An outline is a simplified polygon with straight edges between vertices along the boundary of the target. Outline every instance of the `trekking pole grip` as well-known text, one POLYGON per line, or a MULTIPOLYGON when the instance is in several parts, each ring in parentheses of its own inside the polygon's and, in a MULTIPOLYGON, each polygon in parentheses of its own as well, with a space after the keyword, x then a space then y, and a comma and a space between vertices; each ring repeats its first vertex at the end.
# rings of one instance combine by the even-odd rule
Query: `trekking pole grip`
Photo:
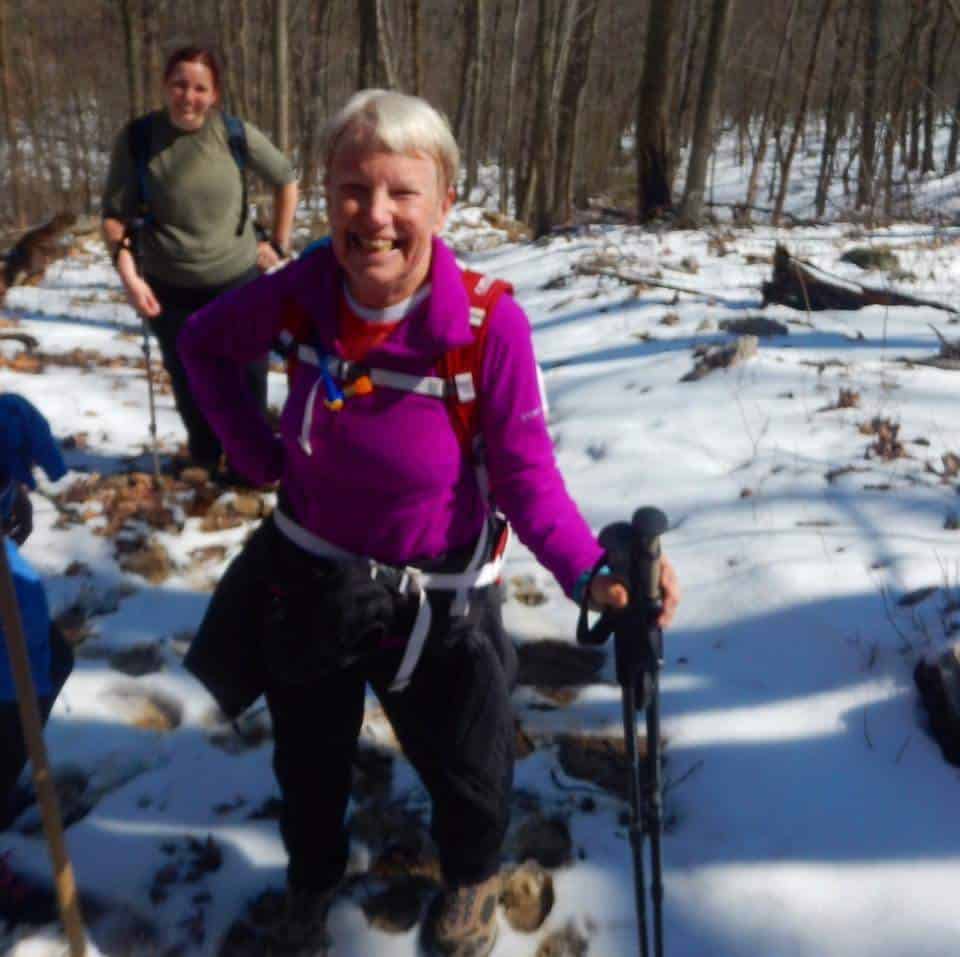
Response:
POLYGON ((635 512, 631 523, 634 537, 634 580, 630 583, 638 592, 637 598, 649 609, 659 608, 661 602, 660 581, 660 561, 661 555, 660 536, 668 530, 668 521, 663 512, 653 507, 643 507, 635 512))

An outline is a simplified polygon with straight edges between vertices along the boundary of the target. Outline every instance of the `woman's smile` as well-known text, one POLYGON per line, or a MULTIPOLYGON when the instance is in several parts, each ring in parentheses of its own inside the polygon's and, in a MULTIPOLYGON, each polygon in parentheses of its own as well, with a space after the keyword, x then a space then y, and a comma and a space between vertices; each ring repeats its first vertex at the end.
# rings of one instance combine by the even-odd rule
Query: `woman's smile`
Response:
POLYGON ((429 278, 433 237, 441 231, 453 199, 453 192, 441 185, 441 174, 434 159, 423 153, 392 153, 362 138, 343 145, 338 149, 327 175, 327 199, 334 252, 345 273, 350 294, 362 305, 380 309, 408 298, 429 278))

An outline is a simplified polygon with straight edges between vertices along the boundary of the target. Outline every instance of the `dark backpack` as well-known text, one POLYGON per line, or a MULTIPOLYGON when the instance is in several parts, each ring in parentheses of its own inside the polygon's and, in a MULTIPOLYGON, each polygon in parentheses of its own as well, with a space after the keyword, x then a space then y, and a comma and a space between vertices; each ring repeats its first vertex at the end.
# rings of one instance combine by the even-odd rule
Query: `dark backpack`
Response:
MULTIPOLYGON (((153 222, 150 200, 148 178, 148 165, 150 157, 152 114, 147 114, 132 121, 129 130, 129 146, 137 176, 137 217, 145 224, 153 222)), ((240 218, 236 231, 237 236, 242 235, 247 221, 248 209, 247 179, 245 172, 248 155, 248 146, 243 122, 236 116, 223 112, 221 115, 226 129, 229 149, 240 173, 242 186, 242 202, 240 218)))

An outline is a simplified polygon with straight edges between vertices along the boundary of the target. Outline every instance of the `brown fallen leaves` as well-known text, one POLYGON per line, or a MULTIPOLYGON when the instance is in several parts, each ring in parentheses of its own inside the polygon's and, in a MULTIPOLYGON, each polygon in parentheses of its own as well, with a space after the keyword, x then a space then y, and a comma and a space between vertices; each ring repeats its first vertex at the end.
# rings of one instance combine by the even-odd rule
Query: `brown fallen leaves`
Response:
POLYGON ((910 457, 899 437, 900 424, 878 416, 866 422, 860 423, 859 430, 861 434, 874 436, 874 440, 868 447, 865 453, 866 459, 879 458, 886 461, 910 457))
POLYGON ((165 548, 155 537, 156 532, 179 534, 187 518, 202 518, 201 530, 211 532, 236 527, 266 515, 269 508, 258 493, 226 493, 212 481, 204 469, 186 469, 178 479, 163 476, 158 487, 152 475, 140 472, 105 475, 93 473, 79 478, 52 500, 60 512, 56 525, 62 528, 74 524, 90 523, 93 533, 113 540, 118 563, 123 570, 140 575, 152 583, 163 582, 174 570, 174 564, 165 548))

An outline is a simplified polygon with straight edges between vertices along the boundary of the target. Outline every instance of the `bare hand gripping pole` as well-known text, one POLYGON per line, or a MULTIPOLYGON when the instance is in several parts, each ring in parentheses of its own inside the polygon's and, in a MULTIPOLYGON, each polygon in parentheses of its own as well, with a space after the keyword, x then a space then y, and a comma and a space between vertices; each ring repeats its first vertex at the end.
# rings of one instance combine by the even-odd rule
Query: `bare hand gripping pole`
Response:
POLYGON ((631 819, 629 831, 633 860, 640 955, 650 957, 643 852, 644 833, 649 834, 652 877, 653 943, 655 957, 663 957, 662 903, 663 899, 661 841, 663 815, 660 749, 659 677, 663 656, 663 635, 657 621, 661 611, 659 538, 667 529, 667 519, 661 511, 649 507, 636 510, 631 523, 619 522, 605 527, 598 538, 606 551, 604 561, 613 576, 629 587, 629 604, 621 611, 606 610, 592 629, 587 624, 585 597, 576 636, 580 643, 601 644, 613 633, 617 680, 621 687, 626 756, 628 764, 631 819), (641 796, 635 713, 643 708, 646 718, 646 789, 641 796))

